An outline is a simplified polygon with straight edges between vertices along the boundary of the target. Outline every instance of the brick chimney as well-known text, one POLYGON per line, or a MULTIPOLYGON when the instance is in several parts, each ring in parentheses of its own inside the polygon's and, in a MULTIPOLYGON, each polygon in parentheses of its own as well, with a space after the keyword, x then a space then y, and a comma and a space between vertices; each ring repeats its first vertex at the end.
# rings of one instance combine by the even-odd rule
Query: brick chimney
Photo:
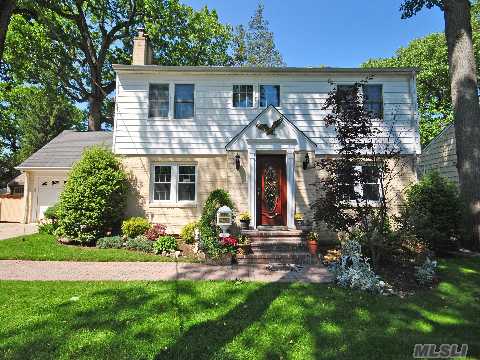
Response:
POLYGON ((152 50, 149 41, 148 36, 143 28, 138 28, 138 35, 134 38, 133 47, 132 65, 152 65, 152 50))

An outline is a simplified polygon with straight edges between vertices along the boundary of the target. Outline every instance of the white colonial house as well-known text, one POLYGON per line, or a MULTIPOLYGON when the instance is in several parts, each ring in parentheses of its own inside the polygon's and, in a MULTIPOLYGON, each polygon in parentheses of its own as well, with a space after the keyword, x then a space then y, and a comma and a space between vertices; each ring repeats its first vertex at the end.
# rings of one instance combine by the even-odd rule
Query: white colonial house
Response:
MULTIPOLYGON (((420 151, 415 74, 415 70, 404 68, 380 69, 345 68, 283 68, 159 66, 151 64, 151 53, 146 35, 140 33, 135 40, 132 65, 113 65, 116 75, 115 118, 112 143, 113 152, 119 155, 130 174, 134 190, 128 203, 128 215, 144 215, 154 222, 165 224, 171 232, 178 232, 183 225, 200 217, 204 202, 211 191, 221 187, 230 193, 238 211, 248 211, 252 218, 251 226, 270 225, 294 226, 294 214, 298 212, 310 219, 310 206, 316 195, 313 185, 322 174, 313 166, 314 160, 337 155, 337 146, 334 130, 325 126, 324 102, 334 86, 346 86, 373 76, 362 89, 368 96, 368 107, 378 115, 377 123, 386 129, 379 137, 379 141, 392 141, 387 129, 393 129, 402 154, 410 165, 398 181, 395 195, 400 197, 404 186, 416 179, 415 160, 420 151)), ((39 201, 43 182, 32 178, 29 203, 25 221, 33 221, 40 216, 39 201)), ((43 179, 50 173, 57 174, 68 169, 31 169, 24 165, 20 167, 26 173, 34 171, 36 178, 43 179)), ((372 183, 367 196, 378 198, 379 192, 372 183)))

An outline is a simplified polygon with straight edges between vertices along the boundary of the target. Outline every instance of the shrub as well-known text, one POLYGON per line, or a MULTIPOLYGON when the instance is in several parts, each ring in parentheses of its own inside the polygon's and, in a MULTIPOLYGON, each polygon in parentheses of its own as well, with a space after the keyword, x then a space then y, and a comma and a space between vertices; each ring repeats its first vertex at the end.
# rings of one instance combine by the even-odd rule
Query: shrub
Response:
POLYGON ((40 223, 38 227, 38 232, 41 234, 55 235, 55 230, 57 229, 57 225, 53 223, 46 222, 44 223, 40 223))
POLYGON ((153 249, 156 254, 159 254, 165 251, 167 252, 174 251, 177 249, 177 240, 172 236, 167 236, 169 235, 165 236, 162 236, 158 238, 158 240, 153 243, 153 249))
POLYGON ((417 183, 408 188, 406 192, 406 204, 402 217, 404 225, 421 240, 422 240, 434 251, 441 253, 455 249, 458 240, 460 236, 461 212, 461 204, 458 192, 455 184, 438 174, 438 172, 432 172, 424 177, 417 183))
POLYGON ((44 213, 44 218, 50 220, 54 223, 58 220, 58 203, 47 208, 44 213))
POLYGON ((198 222, 194 221, 187 224, 182 228, 180 235, 184 242, 188 244, 193 244, 195 241, 195 230, 198 226, 198 222))
POLYGON ((373 272, 366 258, 363 257, 360 243, 354 240, 349 240, 342 245, 341 256, 338 261, 330 265, 328 269, 333 273, 336 283, 342 287, 356 289, 377 293, 384 293, 389 290, 389 286, 379 278, 380 277, 373 272))
POLYGON ((238 243, 238 239, 231 235, 230 236, 224 237, 220 239, 220 245, 223 247, 224 251, 224 252, 228 252, 232 254, 235 254, 237 249, 238 243))
POLYGON ((415 277, 419 284, 425 286, 431 285, 432 284, 434 279, 437 266, 437 262, 433 261, 428 258, 427 258, 424 263, 420 266, 415 267, 415 277))
POLYGON ((212 258, 218 258, 225 250, 219 243, 218 238, 219 240, 220 228, 215 224, 217 210, 223 206, 229 206, 233 211, 234 206, 229 194, 224 189, 216 189, 210 193, 205 203, 200 221, 199 222, 199 227, 201 238, 201 245, 204 252, 212 258))
POLYGON ((98 239, 96 243, 96 247, 101 248, 112 248, 119 249, 123 247, 123 243, 124 243, 123 239, 119 236, 111 236, 109 237, 105 237, 98 239))
POLYGON ((159 237, 165 235, 166 231, 166 226, 161 224, 155 224, 149 229, 144 234, 148 240, 153 241, 157 240, 159 237))
POLYGON ((118 228, 125 209, 128 186, 127 176, 123 170, 119 161, 112 152, 101 147, 93 147, 84 151, 81 160, 76 163, 69 174, 69 178, 61 195, 58 207, 58 220, 63 234, 84 244, 89 243, 106 234, 108 230, 118 228))
POLYGON ((138 236, 142 235, 151 228, 151 224, 147 219, 140 217, 134 217, 124 220, 121 226, 122 234, 130 238, 134 238, 138 236))
POLYGON ((125 243, 125 248, 129 249, 130 250, 143 251, 141 252, 149 253, 153 252, 153 250, 154 242, 153 242, 145 237, 144 235, 140 235, 135 238, 129 238, 125 243))

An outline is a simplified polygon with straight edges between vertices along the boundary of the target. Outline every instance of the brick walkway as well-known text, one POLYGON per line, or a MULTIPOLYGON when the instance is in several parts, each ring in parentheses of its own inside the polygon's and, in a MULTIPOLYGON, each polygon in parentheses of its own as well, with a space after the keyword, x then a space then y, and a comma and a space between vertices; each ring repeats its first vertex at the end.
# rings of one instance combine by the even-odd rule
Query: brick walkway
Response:
POLYGON ((331 281, 331 276, 325 267, 319 265, 305 266, 301 271, 288 271, 284 270, 270 271, 263 265, 221 266, 187 263, 129 262, 82 262, 48 261, 0 260, 0 280, 49 281, 53 280, 76 281, 98 281, 118 280, 122 281, 141 280, 173 280, 177 279, 184 280, 235 280, 269 282, 292 282, 296 281, 314 283, 323 283, 331 281))

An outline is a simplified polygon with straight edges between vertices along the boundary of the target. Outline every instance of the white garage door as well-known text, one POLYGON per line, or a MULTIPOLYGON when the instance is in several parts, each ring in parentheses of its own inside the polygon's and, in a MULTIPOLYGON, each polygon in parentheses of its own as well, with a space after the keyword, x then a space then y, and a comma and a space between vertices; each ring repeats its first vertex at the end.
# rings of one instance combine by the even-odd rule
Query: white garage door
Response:
POLYGON ((37 186, 38 191, 37 194, 37 214, 36 221, 43 219, 43 215, 46 209, 51 206, 58 202, 59 196, 63 190, 66 182, 66 176, 39 176, 37 186))

